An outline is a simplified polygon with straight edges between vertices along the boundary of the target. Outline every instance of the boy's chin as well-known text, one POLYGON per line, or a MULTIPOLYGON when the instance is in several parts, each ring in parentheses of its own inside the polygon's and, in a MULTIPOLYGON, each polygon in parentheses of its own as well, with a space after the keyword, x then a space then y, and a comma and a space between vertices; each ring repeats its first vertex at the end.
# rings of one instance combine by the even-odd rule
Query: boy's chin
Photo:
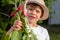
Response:
POLYGON ((36 22, 36 20, 34 19, 30 19, 29 22, 36 22))
POLYGON ((31 21, 35 21, 37 19, 28 19, 31 21))

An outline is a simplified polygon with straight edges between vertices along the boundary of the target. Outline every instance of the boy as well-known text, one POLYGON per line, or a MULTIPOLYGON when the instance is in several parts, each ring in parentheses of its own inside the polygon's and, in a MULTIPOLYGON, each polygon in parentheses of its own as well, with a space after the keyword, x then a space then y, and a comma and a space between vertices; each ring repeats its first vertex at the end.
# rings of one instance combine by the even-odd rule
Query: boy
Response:
MULTIPOLYGON (((28 20, 27 28, 28 26, 29 30, 32 29, 33 33, 36 35, 38 40, 49 40, 49 36, 47 30, 44 28, 38 25, 37 24, 38 19, 39 20, 43 20, 47 19, 49 14, 48 15, 48 10, 46 6, 45 5, 44 1, 42 0, 26 0, 25 4, 26 8, 25 7, 26 12, 25 10, 26 14, 26 17, 28 20)), ((16 20, 13 25, 7 33, 8 36, 13 30, 21 30, 22 28, 22 22, 20 20, 16 20)))

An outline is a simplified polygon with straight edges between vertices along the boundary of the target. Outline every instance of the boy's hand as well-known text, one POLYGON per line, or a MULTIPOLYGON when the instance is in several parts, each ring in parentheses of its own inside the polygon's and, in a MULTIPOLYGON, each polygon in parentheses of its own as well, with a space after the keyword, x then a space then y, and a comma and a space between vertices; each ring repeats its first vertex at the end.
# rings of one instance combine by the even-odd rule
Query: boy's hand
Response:
POLYGON ((22 22, 18 20, 16 20, 11 28, 13 30, 20 30, 22 27, 22 22))
POLYGON ((9 35, 12 31, 17 30, 21 30, 22 28, 22 22, 18 20, 16 20, 13 25, 10 29, 6 34, 7 35, 9 35))

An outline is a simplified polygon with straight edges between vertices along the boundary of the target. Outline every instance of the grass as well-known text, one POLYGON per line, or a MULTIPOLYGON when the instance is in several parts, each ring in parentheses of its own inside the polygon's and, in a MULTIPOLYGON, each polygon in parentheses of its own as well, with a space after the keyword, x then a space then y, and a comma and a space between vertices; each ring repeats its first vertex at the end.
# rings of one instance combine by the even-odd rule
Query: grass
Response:
POLYGON ((60 25, 49 25, 51 26, 47 29, 49 29, 50 39, 51 40, 60 40, 60 25))
POLYGON ((50 38, 50 40, 60 40, 60 33, 53 32, 49 32, 50 38))
POLYGON ((60 25, 48 25, 47 28, 49 32, 50 38, 50 40, 60 40, 60 25))
POLYGON ((53 25, 43 24, 42 26, 46 28, 49 32, 50 38, 50 40, 60 40, 60 24, 58 25, 53 25))

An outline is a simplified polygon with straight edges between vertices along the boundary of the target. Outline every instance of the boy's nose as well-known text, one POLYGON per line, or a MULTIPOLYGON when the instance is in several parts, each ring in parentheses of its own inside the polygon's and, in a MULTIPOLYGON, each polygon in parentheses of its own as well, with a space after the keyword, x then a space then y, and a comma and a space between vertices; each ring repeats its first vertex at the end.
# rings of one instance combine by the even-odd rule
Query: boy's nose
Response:
POLYGON ((36 14, 36 12, 37 11, 33 10, 32 14, 36 14))

